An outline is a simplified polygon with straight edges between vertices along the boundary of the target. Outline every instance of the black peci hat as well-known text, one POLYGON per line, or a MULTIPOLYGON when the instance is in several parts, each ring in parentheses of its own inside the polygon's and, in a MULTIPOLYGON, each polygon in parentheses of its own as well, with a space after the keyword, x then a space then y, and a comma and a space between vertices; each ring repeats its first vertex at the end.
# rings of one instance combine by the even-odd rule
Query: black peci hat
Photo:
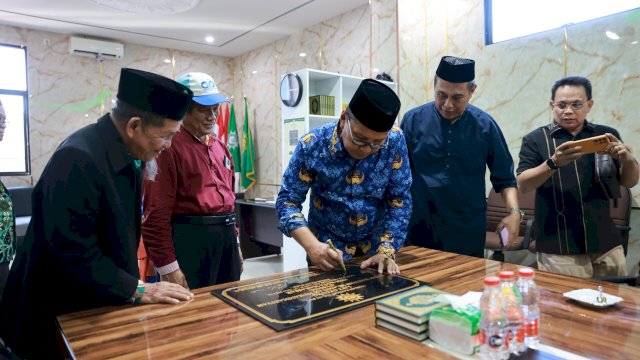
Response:
POLYGON ((118 89, 117 98, 137 108, 174 120, 178 121, 182 119, 187 110, 193 95, 191 90, 175 81, 160 75, 140 70, 124 68, 121 71, 118 89))
POLYGON ((401 106, 400 100, 394 91, 381 82, 371 79, 366 79, 361 82, 349 104, 349 108, 358 121, 368 128, 375 131, 380 132, 390 131, 394 123, 401 106))
POLYGON ((475 77, 475 64, 474 60, 449 56, 442 57, 439 65, 436 71, 436 75, 443 80, 455 83, 463 83, 472 81, 475 77))

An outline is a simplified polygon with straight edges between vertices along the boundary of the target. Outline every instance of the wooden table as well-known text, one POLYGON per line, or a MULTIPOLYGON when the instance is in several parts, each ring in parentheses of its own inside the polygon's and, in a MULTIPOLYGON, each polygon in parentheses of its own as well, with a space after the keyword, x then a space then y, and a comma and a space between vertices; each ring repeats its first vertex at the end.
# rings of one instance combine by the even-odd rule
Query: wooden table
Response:
MULTIPOLYGON (((449 358, 446 354, 409 339, 375 328, 374 305, 368 306, 313 323, 277 332, 223 302, 209 293, 211 289, 229 286, 225 285, 196 290, 195 300, 177 305, 164 305, 126 306, 97 309, 60 316, 59 322, 73 354, 79 359, 179 359, 183 358, 254 359, 290 359, 359 358, 384 359, 449 358)), ((592 358, 615 359, 637 359, 640 353, 640 288, 604 283, 605 292, 623 297, 624 301, 610 308, 600 309, 585 308, 563 297, 564 292, 580 288, 596 288, 599 282, 543 272, 536 272, 536 281, 541 290, 541 312, 540 329, 541 343, 576 354, 592 358)), ((516 265, 409 246, 398 254, 398 261, 403 275, 429 282, 435 287, 459 295, 469 291, 483 291, 482 277, 503 270, 516 270, 516 265)))

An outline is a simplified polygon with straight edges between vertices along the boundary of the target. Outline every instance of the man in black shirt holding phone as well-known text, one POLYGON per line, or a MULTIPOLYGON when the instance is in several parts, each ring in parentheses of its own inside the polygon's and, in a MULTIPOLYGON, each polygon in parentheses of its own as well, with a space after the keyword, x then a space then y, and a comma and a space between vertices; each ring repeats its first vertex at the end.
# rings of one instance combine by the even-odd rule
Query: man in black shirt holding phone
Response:
MULTIPOLYGON (((623 247, 623 238, 611 219, 609 211, 609 199, 612 195, 607 186, 600 186, 596 166, 600 163, 610 163, 613 177, 624 187, 631 188, 639 182, 639 167, 629 148, 621 142, 619 132, 611 127, 587 122, 586 117, 593 105, 591 81, 583 77, 571 76, 556 81, 551 90, 550 106, 554 116, 554 121, 529 133, 523 138, 517 175, 518 187, 524 192, 536 190, 536 208, 535 215, 538 269, 580 277, 626 275, 627 268, 623 247), (601 152, 594 153, 590 144, 575 142, 600 135, 606 135, 609 142, 601 152)), ((620 189, 617 182, 615 191, 620 189)))

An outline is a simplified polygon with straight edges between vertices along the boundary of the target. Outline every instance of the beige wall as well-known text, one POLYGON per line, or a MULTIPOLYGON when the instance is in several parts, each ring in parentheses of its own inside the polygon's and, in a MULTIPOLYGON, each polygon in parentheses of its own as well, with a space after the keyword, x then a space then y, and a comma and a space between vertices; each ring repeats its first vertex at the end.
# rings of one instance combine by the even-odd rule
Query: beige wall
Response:
MULTIPOLYGON (((234 79, 236 86, 234 96, 237 100, 246 95, 250 100, 249 114, 253 128, 254 146, 257 164, 256 169, 258 185, 248 191, 247 196, 260 196, 269 198, 279 190, 283 165, 280 161, 280 111, 279 86, 281 77, 286 73, 306 68, 310 68, 363 77, 374 77, 378 73, 373 69, 386 72, 397 79, 397 13, 395 1, 373 0, 371 6, 363 6, 308 28, 297 34, 250 52, 234 59, 234 79), (305 52, 308 56, 300 57, 300 52, 305 52)), ((242 102, 235 100, 236 107, 242 107, 242 102)))
MULTIPOLYGON (((553 115, 548 105, 550 98, 550 87, 555 80, 567 75, 584 75, 592 81, 595 106, 588 116, 588 120, 616 127, 625 141, 633 148, 636 158, 640 157, 636 133, 640 130, 635 103, 640 97, 640 28, 640 10, 566 27, 566 42, 563 28, 487 46, 484 45, 484 13, 482 0, 455 0, 445 1, 403 0, 398 9, 400 41, 400 91, 404 111, 433 99, 432 78, 442 55, 453 55, 475 59, 478 88, 471 102, 493 115, 503 130, 516 163, 522 137, 528 132, 551 121, 553 115), (611 40, 605 36, 605 29, 621 35, 621 40, 611 40)), ((640 187, 633 190, 636 203, 640 198, 640 187)))
MULTIPOLYGON (((388 72, 398 83, 404 111, 433 99, 432 78, 440 57, 446 54, 475 58, 478 89, 471 102, 492 114, 503 130, 516 163, 522 135, 552 119, 548 105, 551 82, 565 75, 577 74, 589 77, 593 81, 595 106, 589 117, 592 121, 615 126, 639 158, 638 137, 637 102, 640 97, 640 44, 631 42, 640 40, 640 10, 567 27, 566 54, 564 30, 559 29, 488 46, 484 45, 483 0, 430 1, 426 0, 372 0, 370 6, 364 6, 310 27, 296 34, 232 59, 126 44, 124 60, 99 62, 69 55, 67 51, 67 36, 0 25, 0 42, 28 45, 32 169, 33 177, 7 177, 2 180, 8 185, 29 184, 36 181, 52 152, 62 139, 75 129, 95 121, 102 111, 108 111, 117 86, 120 67, 133 67, 156 72, 174 78, 183 72, 196 70, 212 73, 224 94, 234 95, 238 125, 241 132, 243 113, 242 95, 250 99, 249 111, 253 132, 258 184, 246 195, 270 197, 277 191, 283 166, 279 163, 280 119, 279 82, 283 74, 305 68, 311 68, 365 77, 373 77, 379 72, 388 72), (603 35, 606 29, 621 34, 621 40, 613 41, 603 35), (176 64, 164 64, 163 59, 173 57, 176 64), (102 94, 104 98, 100 105, 92 105, 102 94), (299 52, 306 52, 307 57, 300 57, 299 52)), ((632 218, 632 243, 639 244, 640 217, 635 209, 632 218)), ((640 186, 633 189, 635 206, 640 198, 640 186)), ((640 259, 640 249, 628 260, 637 264, 640 259)))
POLYGON ((73 131, 96 121, 100 115, 110 110, 117 91, 117 85, 121 67, 129 67, 150 71, 174 78, 187 71, 195 69, 213 74, 223 93, 232 93, 233 81, 231 69, 232 61, 226 58, 137 45, 125 44, 123 60, 105 60, 101 63, 94 59, 69 55, 68 50, 68 37, 59 34, 0 25, 0 43, 24 45, 27 49, 31 154, 32 176, 3 177, 3 182, 8 186, 16 185, 35 184, 48 160, 61 141, 73 131), (175 64, 163 62, 166 59, 175 59, 175 64))

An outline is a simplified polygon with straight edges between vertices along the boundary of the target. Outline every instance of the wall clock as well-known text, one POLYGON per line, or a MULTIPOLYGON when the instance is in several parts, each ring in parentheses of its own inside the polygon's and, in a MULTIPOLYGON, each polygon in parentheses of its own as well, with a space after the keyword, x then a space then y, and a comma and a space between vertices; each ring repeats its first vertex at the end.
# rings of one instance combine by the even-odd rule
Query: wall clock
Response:
POLYGON ((303 90, 302 82, 300 77, 296 74, 292 73, 288 73, 282 78, 280 86, 280 95, 282 103, 286 106, 290 107, 294 107, 298 105, 301 99, 303 90))

